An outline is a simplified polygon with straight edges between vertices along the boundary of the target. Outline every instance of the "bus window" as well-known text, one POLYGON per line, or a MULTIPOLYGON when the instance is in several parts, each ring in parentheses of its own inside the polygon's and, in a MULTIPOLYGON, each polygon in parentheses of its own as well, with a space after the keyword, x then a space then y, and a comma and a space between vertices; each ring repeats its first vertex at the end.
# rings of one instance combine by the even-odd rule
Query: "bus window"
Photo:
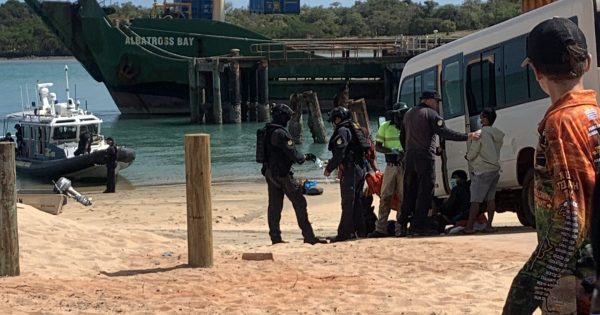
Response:
POLYGON ((400 94, 400 101, 405 102, 409 108, 415 105, 415 94, 414 77, 412 76, 408 77, 402 82, 400 94))
POLYGON ((460 116, 464 114, 464 105, 462 101, 462 81, 460 61, 458 60, 443 65, 443 73, 444 77, 443 80, 442 93, 443 103, 442 101, 444 119, 448 119, 460 116))
POLYGON ((529 101, 532 101, 548 97, 548 96, 541 88, 535 77, 535 75, 533 72, 532 68, 528 65, 527 67, 528 71, 529 89, 530 94, 530 98, 529 101))
POLYGON ((482 111, 484 107, 490 107, 494 108, 498 105, 497 96, 497 85, 502 86, 502 69, 501 65, 502 61, 497 51, 483 53, 483 58, 479 60, 479 56, 472 58, 470 63, 467 67, 466 86, 467 102, 470 116, 479 115, 482 111), (496 66, 500 66, 497 76, 496 70, 496 66))
POLYGON ((468 107, 471 114, 478 112, 478 109, 483 107, 482 80, 482 66, 479 55, 477 55, 477 59, 472 59, 467 66, 466 71, 466 98, 468 107))
POLYGON ((420 74, 416 76, 415 77, 415 90, 414 94, 415 104, 419 104, 420 102, 420 95, 421 95, 423 90, 422 87, 422 78, 420 74))
POLYGON ((528 74, 526 68, 521 67, 521 63, 525 59, 526 53, 526 37, 522 36, 508 41, 504 44, 505 58, 505 98, 506 102, 504 107, 507 107, 520 104, 525 102, 529 99, 528 82, 528 74))
POLYGON ((425 70, 422 75, 423 86, 423 90, 433 91, 437 91, 437 68, 431 68, 433 69, 425 70))

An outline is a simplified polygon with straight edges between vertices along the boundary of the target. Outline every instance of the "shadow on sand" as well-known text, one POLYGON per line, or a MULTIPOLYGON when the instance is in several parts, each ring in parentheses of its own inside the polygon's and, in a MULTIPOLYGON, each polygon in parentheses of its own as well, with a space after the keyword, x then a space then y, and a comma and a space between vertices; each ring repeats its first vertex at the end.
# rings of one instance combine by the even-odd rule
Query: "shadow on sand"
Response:
POLYGON ((172 267, 164 268, 137 269, 129 270, 123 270, 112 272, 100 271, 99 273, 106 276, 111 277, 125 277, 138 275, 145 274, 158 273, 167 272, 178 269, 189 268, 193 268, 186 264, 181 264, 172 267))

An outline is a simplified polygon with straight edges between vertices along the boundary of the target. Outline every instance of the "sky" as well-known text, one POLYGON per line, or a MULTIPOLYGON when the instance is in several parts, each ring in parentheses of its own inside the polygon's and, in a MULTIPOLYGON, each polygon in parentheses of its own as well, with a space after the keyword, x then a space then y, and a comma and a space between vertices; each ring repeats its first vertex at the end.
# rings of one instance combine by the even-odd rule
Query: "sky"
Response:
MULTIPOLYGON (((316 6, 323 6, 328 7, 332 3, 336 2, 336 0, 305 0, 300 0, 301 5, 316 6)), ((117 2, 124 3, 130 1, 137 5, 141 5, 146 7, 150 7, 155 0, 106 0, 106 3, 117 2)), ((238 8, 243 7, 247 7, 249 3, 249 0, 226 0, 224 1, 233 3, 234 7, 238 8)), ((449 4, 453 4, 458 5, 462 4, 463 0, 437 0, 439 5, 449 4)), ((339 2, 344 6, 352 6, 356 0, 337 0, 339 2)), ((0 0, 0 4, 6 2, 6 0, 0 0)), ((173 0, 168 0, 168 2, 174 2, 173 0)), ((162 0, 157 0, 157 2, 162 2, 162 0)), ((414 2, 420 2, 418 0, 414 2)))

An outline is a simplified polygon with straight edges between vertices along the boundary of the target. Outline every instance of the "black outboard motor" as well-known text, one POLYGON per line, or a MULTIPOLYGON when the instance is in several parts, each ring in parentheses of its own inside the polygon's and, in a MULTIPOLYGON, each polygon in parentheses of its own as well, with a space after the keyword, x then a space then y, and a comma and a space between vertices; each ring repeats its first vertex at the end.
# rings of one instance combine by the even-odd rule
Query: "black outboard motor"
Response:
POLYGON ((58 181, 54 183, 54 192, 58 193, 62 193, 76 200, 80 203, 86 206, 92 205, 92 200, 85 196, 79 193, 71 187, 71 181, 64 177, 60 177, 58 181))

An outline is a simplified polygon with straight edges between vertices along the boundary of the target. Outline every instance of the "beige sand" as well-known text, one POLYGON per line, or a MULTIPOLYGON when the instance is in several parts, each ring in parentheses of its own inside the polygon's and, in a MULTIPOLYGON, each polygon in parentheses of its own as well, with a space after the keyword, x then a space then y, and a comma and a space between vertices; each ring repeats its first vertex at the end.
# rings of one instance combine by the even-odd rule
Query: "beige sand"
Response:
MULTIPOLYGON (((53 216, 23 205, 18 208, 21 276, 0 279, 0 303, 3 314, 251 314, 497 314, 501 311, 510 282, 536 245, 534 230, 520 227, 514 213, 497 214, 496 223, 501 232, 488 235, 371 239, 316 246, 303 244, 291 205, 286 200, 282 223, 283 237, 291 243, 270 246, 266 221, 266 186, 259 183, 215 183, 213 190, 214 267, 206 269, 187 268, 186 213, 185 186, 144 187, 112 194, 102 194, 97 191, 85 192, 94 199, 94 205, 86 208, 71 199, 61 215, 53 216), (272 252, 275 261, 243 261, 240 256, 245 252, 272 252)), ((338 185, 324 185, 325 196, 308 197, 310 218, 319 236, 334 236, 340 214, 338 185)))

